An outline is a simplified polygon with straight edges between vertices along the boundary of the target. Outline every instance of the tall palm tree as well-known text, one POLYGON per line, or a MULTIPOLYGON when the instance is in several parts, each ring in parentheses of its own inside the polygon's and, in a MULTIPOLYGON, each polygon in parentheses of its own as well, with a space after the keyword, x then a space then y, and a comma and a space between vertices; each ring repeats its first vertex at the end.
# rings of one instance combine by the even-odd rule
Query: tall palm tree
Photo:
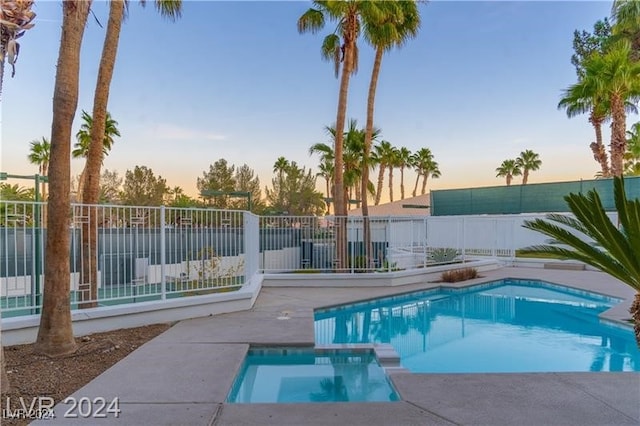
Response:
MULTIPOLYGON (((375 2, 352 0, 330 2, 314 0, 313 6, 298 19, 298 32, 303 33, 310 32, 315 33, 322 29, 327 20, 338 22, 335 31, 324 38, 321 51, 323 59, 333 62, 336 77, 340 76, 340 87, 339 91, 336 124, 334 179, 334 208, 336 216, 347 216, 345 197, 343 154, 344 130, 345 126, 349 84, 351 75, 357 71, 358 65, 358 53, 357 40, 360 34, 362 24, 361 20, 362 16, 368 17, 376 13, 383 2, 375 2)), ((346 223, 339 222, 337 229, 337 254, 336 258, 338 270, 346 264, 346 223)))
POLYGON ((592 56, 585 64, 585 74, 583 79, 576 84, 583 93, 593 93, 599 99, 607 99, 609 103, 612 117, 610 150, 611 174, 615 176, 621 176, 623 171, 623 157, 626 145, 626 109, 627 103, 636 101, 640 95, 640 62, 631 62, 629 56, 631 47, 628 41, 622 40, 609 48, 605 54, 592 56))
MULTIPOLYGON (((87 153, 82 185, 82 203, 89 205, 99 203, 101 169, 104 153, 104 141, 107 130, 109 116, 107 111, 110 89, 122 25, 125 14, 126 0, 113 0, 109 2, 110 6, 109 18, 106 31, 94 94, 94 99, 92 115, 94 121, 90 128, 90 142, 87 153)), ((97 240, 97 214, 89 215, 90 221, 84 229, 88 232, 83 232, 83 252, 88 256, 96 252, 97 240)), ((163 17, 174 19, 180 16, 182 4, 181 0, 155 0, 155 7, 163 17)), ((97 298, 97 272, 94 261, 90 261, 85 265, 91 265, 87 268, 83 268, 82 279, 84 285, 90 280, 90 297, 93 299, 97 298)), ((81 307, 90 307, 97 306, 97 301, 81 304, 81 307)))
POLYGON ((11 0, 0 0, 0 98, 2 93, 2 86, 3 82, 5 61, 8 61, 12 68, 12 78, 15 73, 15 64, 19 54, 20 46, 17 40, 24 35, 26 31, 36 25, 32 22, 36 15, 32 8, 34 0, 23 0, 19 1, 11 0))
POLYGON ((77 349, 72 328, 69 285, 70 269, 69 247, 70 243, 70 168, 72 127, 78 100, 80 53, 82 40, 92 0, 69 0, 62 2, 63 15, 62 32, 58 57, 53 98, 53 111, 51 141, 51 156, 49 164, 49 188, 50 194, 47 227, 43 301, 38 333, 34 348, 35 352, 55 356, 73 352, 77 349))
MULTIPOLYGON (((335 152, 334 179, 335 191, 334 202, 336 215, 344 217, 347 213, 343 194, 345 190, 343 178, 344 172, 343 159, 343 133, 345 125, 348 90, 351 75, 357 71, 358 48, 356 43, 360 33, 360 7, 366 3, 352 0, 335 2, 314 1, 313 6, 300 17, 297 24, 299 33, 315 33, 324 28, 326 21, 337 21, 336 30, 324 38, 321 51, 323 59, 333 62, 336 77, 341 76, 338 102, 334 151, 335 152)), ((338 261, 342 261, 340 253, 338 261)))
POLYGON ((523 254, 552 254, 563 258, 578 260, 594 267, 618 279, 637 291, 630 311, 634 321, 636 340, 640 348, 640 256, 640 199, 628 200, 625 192, 623 177, 613 177, 615 206, 618 213, 619 228, 609 219, 597 191, 591 190, 587 194, 573 193, 565 197, 569 207, 575 218, 558 214, 548 214, 546 220, 538 219, 523 223, 525 228, 537 231, 552 238, 555 244, 531 246, 522 250, 523 254), (584 240, 585 236, 592 241, 584 240))
POLYGON ((537 171, 541 166, 542 162, 538 154, 530 150, 526 150, 521 152, 519 157, 516 158, 516 163, 522 172, 522 184, 525 185, 527 184, 530 171, 537 171))
POLYGON ((400 182, 401 200, 405 199, 404 174, 405 168, 411 165, 412 159, 412 152, 405 147, 400 147, 397 152, 397 157, 398 163, 400 170, 400 182))
POLYGON ((333 180, 334 169, 333 168, 333 161, 325 159, 323 159, 319 165, 319 172, 315 175, 321 177, 325 180, 325 185, 326 199, 327 209, 326 213, 330 215, 330 208, 331 204, 329 200, 330 200, 331 196, 331 188, 333 180))
POLYGON ((511 185, 513 177, 522 175, 522 171, 518 162, 514 159, 505 159, 501 164, 496 170, 496 177, 506 177, 506 185, 509 186, 511 185))
MULTIPOLYGON (((120 136, 120 133, 112 133, 112 123, 107 110, 111 83, 114 70, 122 24, 125 14, 126 0, 111 0, 110 5, 109 18, 101 56, 100 63, 94 94, 93 112, 91 116, 93 120, 87 128, 90 142, 86 151, 86 163, 84 171, 84 177, 86 181, 82 189, 82 201, 86 204, 95 204, 99 201, 100 171, 104 156, 110 149, 113 141, 109 136, 120 136)), ((173 20, 177 19, 181 14, 182 0, 155 0, 155 5, 161 16, 173 20)), ((141 1, 142 6, 146 3, 141 1)))
MULTIPOLYGON (((363 216, 368 216, 368 203, 365 195, 367 191, 366 186, 369 180, 369 167, 373 135, 375 98, 383 54, 395 47, 400 48, 411 38, 416 36, 420 27, 421 21, 416 1, 389 1, 381 2, 382 6, 381 13, 369 17, 364 33, 367 40, 375 49, 375 56, 368 93, 363 160, 366 166, 363 170, 361 192, 363 216)), ((403 173, 404 166, 401 170, 401 198, 404 199, 403 173)))
MULTIPOLYGON (((30 163, 38 165, 38 171, 41 176, 47 176, 50 157, 50 153, 51 145, 48 139, 42 136, 41 140, 34 140, 30 142, 30 152, 27 157, 30 163)), ((43 181, 41 184, 41 192, 43 201, 47 199, 46 183, 43 181)))

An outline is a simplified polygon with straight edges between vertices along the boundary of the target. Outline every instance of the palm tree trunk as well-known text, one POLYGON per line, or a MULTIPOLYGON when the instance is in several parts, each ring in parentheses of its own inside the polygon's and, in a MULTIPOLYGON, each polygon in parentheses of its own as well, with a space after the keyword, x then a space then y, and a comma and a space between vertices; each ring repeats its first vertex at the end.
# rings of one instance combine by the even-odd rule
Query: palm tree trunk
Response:
POLYGON ((400 184, 401 196, 401 200, 404 200, 405 196, 404 181, 404 167, 401 167, 400 170, 400 177, 401 181, 400 184))
POLYGON ((383 183, 384 177, 385 167, 384 163, 379 165, 379 170, 377 184, 375 203, 375 205, 379 205, 383 188, 383 183))
POLYGON ((522 178, 522 185, 526 185, 528 181, 529 170, 525 168, 523 171, 522 178))
MULTIPOLYGON (((41 195, 43 203, 42 211, 41 216, 41 222, 38 226, 46 225, 47 221, 47 210, 48 204, 47 199, 48 201, 47 193, 48 183, 43 180, 41 184, 41 195)), ((48 162, 44 162, 42 165, 42 176, 48 177, 48 162)))
POLYGON ((80 288, 80 292, 83 302, 78 307, 83 308, 97 307, 98 290, 97 281, 97 266, 98 210, 92 206, 99 203, 99 197, 100 173, 103 157, 106 120, 109 94, 117 52, 125 6, 124 0, 111 0, 110 5, 110 11, 94 96, 93 114, 92 115, 93 121, 90 132, 91 142, 88 148, 84 173, 85 182, 82 191, 83 215, 89 220, 82 225, 82 268, 80 288))
POLYGON ((507 174, 506 177, 506 185, 509 186, 511 185, 512 180, 512 176, 511 174, 507 174))
POLYGON ((394 201, 393 194, 393 168, 391 165, 389 168, 389 190, 390 202, 392 202, 394 201))
MULTIPOLYGON (((363 162, 361 186, 362 214, 364 219, 363 228, 363 235, 364 255, 367 263, 366 268, 370 267, 373 259, 371 255, 372 249, 371 234, 367 196, 368 194, 369 173, 370 167, 370 156, 373 133, 375 97, 383 53, 383 48, 377 47, 376 51, 372 73, 368 92, 367 107, 367 114, 365 130, 365 136, 363 156, 363 162)), ((379 201, 377 196, 376 201, 376 206, 379 201)))
POLYGON ((623 158, 626 148, 626 116, 623 99, 616 95, 611 98, 612 125, 611 136, 610 157, 611 155, 611 175, 618 177, 623 175, 623 158))
POLYGON ((591 143, 590 147, 593 153, 594 159, 596 161, 600 164, 602 172, 602 177, 610 177, 610 170, 608 162, 608 157, 603 141, 601 128, 603 120, 599 117, 595 117, 592 112, 589 120, 592 124, 594 128, 596 136, 596 141, 591 143))
POLYGON ((70 306, 70 260, 69 256, 70 236, 70 168, 72 127, 78 100, 79 73, 81 44, 91 2, 90 0, 63 1, 63 23, 53 99, 53 110, 49 172, 50 207, 47 230, 43 301, 39 330, 34 347, 35 352, 53 356, 71 353, 77 349, 73 334, 70 306))
MULTIPOLYGON (((346 252, 347 239, 346 232, 346 219, 347 213, 345 201, 346 195, 346 189, 344 185, 344 160, 343 156, 344 134, 349 83, 353 64, 353 52, 355 44, 355 40, 345 40, 344 51, 344 59, 341 78, 336 123, 336 132, 334 152, 335 153, 334 174, 334 206, 337 224, 336 233, 336 268, 341 269, 347 265, 346 252)), ((346 27, 355 25, 347 20, 346 27)), ((349 27, 344 31, 349 32, 349 27)))
POLYGON ((634 324, 634 331, 637 345, 640 349, 640 291, 635 296, 631 306, 630 311, 634 324))
POLYGON ((419 182, 421 175, 422 174, 418 173, 416 179, 414 188, 412 192, 412 196, 415 197, 416 197, 417 193, 417 190, 419 182))
POLYGON ((428 181, 429 173, 425 173, 423 176, 423 179, 421 191, 421 195, 423 195, 426 193, 427 181, 428 181))
MULTIPOLYGON (((326 184, 326 188, 327 198, 331 198, 330 181, 328 177, 325 178, 326 184)), ((327 208, 327 214, 330 214, 331 202, 329 201, 326 202, 327 208)))
POLYGON ((5 56, 3 53, 0 62, 0 99, 2 99, 2 94, 3 80, 4 74, 5 60, 5 56))
POLYGON ((0 378, 0 392, 4 394, 8 393, 10 390, 10 383, 6 372, 6 368, 4 354, 4 348, 0 344, 0 365, 1 369, 0 378))

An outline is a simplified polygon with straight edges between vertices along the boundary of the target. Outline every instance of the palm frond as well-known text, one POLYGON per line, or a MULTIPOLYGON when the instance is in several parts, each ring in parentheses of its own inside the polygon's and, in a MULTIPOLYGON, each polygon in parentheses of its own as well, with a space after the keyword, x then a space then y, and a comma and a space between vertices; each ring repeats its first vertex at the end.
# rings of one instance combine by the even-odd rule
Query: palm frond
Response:
POLYGON ((537 245, 528 247, 522 250, 522 254, 551 254, 580 261, 595 267, 640 291, 640 209, 640 200, 627 200, 625 191, 623 178, 616 177, 613 182, 615 202, 621 229, 616 226, 607 215, 599 195, 594 189, 585 194, 573 193, 565 197, 569 208, 575 218, 554 214, 547 215, 544 219, 525 221, 523 227, 539 232, 551 238, 553 243, 566 246, 550 245, 537 245), (586 240, 584 236, 589 237, 592 241, 586 240), (582 237, 577 233, 583 233, 582 237))
POLYGON ((323 13, 319 10, 313 8, 309 8, 298 20, 297 27, 299 33, 303 33, 310 32, 314 34, 321 30, 325 24, 325 18, 323 13))

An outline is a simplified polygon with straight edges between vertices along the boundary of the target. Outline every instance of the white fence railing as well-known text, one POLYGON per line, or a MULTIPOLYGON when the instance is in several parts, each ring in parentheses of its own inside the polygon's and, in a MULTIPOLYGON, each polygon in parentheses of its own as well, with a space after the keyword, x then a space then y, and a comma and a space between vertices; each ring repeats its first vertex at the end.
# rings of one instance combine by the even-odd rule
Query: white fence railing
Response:
MULTIPOLYGON (((71 211, 70 232, 70 288, 72 309, 156 300, 229 291, 239 288, 258 271, 258 247, 256 240, 259 232, 257 217, 248 212, 160 207, 142 207, 74 204, 71 211)), ((41 305, 44 282, 44 250, 47 233, 42 212, 44 203, 20 203, 2 202, 0 206, 0 306, 4 317, 38 313, 41 305)))
MULTIPOLYGON (((70 274, 69 285, 73 309, 199 295, 238 289, 256 273, 309 272, 363 272, 418 268, 476 257, 513 258, 518 248, 546 242, 544 235, 522 228, 523 222, 542 215, 419 217, 370 217, 367 225, 362 217, 330 217, 256 216, 249 212, 186 208, 96 205, 73 204, 71 214, 70 274), (345 236, 342 260, 338 259, 339 234, 345 236), (370 237, 365 245, 367 228, 370 237)), ((44 251, 46 236, 44 203, 14 202, 0 202, 0 307, 4 317, 39 313, 44 283, 44 251)))

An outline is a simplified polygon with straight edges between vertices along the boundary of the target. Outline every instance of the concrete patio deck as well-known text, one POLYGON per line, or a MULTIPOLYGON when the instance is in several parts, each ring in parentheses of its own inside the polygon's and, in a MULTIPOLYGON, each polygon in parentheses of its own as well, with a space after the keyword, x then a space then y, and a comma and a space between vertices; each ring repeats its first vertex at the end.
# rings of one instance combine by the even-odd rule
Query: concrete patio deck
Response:
MULTIPOLYGON (((439 286, 441 284, 423 284, 392 288, 263 288, 253 310, 183 321, 141 347, 74 394, 74 399, 102 397, 108 401, 119 397, 121 412, 119 418, 63 418, 68 406, 56 405, 56 419, 36 422, 43 425, 74 424, 178 425, 472 425, 640 425, 640 373, 426 374, 415 374, 398 371, 389 374, 403 401, 382 403, 266 404, 226 404, 225 399, 250 345, 314 345, 314 308, 439 286), (290 316, 290 320, 278 320, 284 313, 290 316)), ((626 299, 624 303, 606 312, 605 317, 612 320, 626 319, 633 290, 602 273, 589 271, 569 271, 519 268, 505 268, 485 273, 483 278, 457 284, 463 286, 507 277, 540 279, 626 299)))

